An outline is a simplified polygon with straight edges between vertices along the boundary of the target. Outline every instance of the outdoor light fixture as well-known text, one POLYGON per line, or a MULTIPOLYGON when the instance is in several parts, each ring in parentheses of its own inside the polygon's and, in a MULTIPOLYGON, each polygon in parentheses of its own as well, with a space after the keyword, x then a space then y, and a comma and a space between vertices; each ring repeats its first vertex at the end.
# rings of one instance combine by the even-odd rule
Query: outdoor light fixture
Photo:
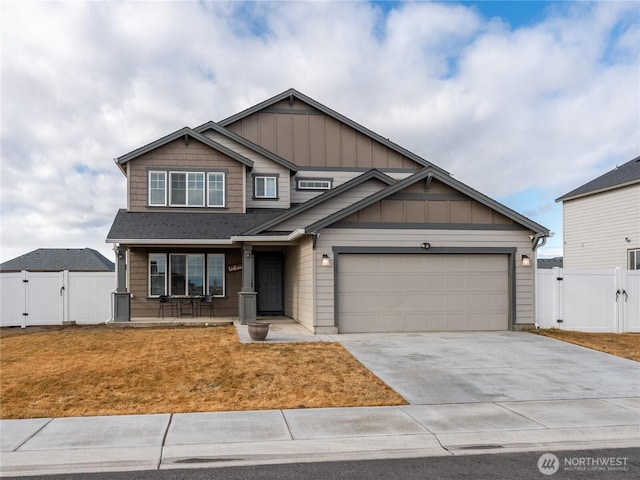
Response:
POLYGON ((529 256, 525 255, 522 255, 521 259, 522 261, 522 265, 526 267, 530 266, 530 260, 529 256))
POLYGON ((322 259, 322 266, 329 266, 331 265, 330 258, 327 254, 323 254, 322 259))
POLYGON ((421 244, 421 248, 425 249, 429 249, 431 247, 430 243, 426 242, 425 242, 421 244))

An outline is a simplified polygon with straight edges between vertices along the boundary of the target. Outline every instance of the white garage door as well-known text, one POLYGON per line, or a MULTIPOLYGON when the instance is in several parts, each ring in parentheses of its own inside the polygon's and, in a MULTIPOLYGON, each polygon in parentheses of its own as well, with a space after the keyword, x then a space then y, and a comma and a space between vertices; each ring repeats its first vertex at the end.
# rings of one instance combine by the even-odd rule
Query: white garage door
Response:
POLYGON ((356 332, 464 331, 481 330, 508 330, 509 308, 508 255, 438 254, 341 254, 339 258, 338 328, 341 333, 356 332))

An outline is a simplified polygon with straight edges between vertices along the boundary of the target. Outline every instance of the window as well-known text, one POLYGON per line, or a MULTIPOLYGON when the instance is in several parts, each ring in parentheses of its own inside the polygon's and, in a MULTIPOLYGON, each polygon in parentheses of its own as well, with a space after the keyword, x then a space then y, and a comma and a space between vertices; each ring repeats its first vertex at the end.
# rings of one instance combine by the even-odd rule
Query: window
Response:
POLYGON ((225 292, 225 284, 224 265, 225 259, 224 254, 208 254, 208 294, 216 296, 224 296, 225 292))
POLYGON ((166 254, 149 254, 149 296, 155 296, 164 295, 166 292, 166 254))
POLYGON ((277 198, 277 176, 257 176, 253 178, 255 183, 254 198, 269 198, 273 199, 277 198))
POLYGON ((149 258, 149 296, 153 297, 163 295, 204 295, 206 291, 213 295, 221 297, 225 297, 225 254, 182 254, 150 253, 149 258))
POLYGON ((225 174, 217 172, 210 172, 208 175, 208 206, 225 207, 225 174))
POLYGON ((170 172, 170 202, 171 206, 204 206, 204 172, 170 172))
POLYGON ((171 254, 170 259, 171 285, 170 295, 204 295, 204 255, 200 254, 191 254, 187 255, 181 254, 171 254))
POLYGON ((640 249, 635 249, 637 250, 629 250, 629 270, 640 270, 640 249))
POLYGON ((161 172, 151 171, 149 174, 149 205, 154 206, 166 206, 166 172, 161 172))
POLYGON ((297 180, 297 190, 330 190, 331 188, 332 180, 330 179, 319 178, 315 179, 301 179, 303 178, 297 180))

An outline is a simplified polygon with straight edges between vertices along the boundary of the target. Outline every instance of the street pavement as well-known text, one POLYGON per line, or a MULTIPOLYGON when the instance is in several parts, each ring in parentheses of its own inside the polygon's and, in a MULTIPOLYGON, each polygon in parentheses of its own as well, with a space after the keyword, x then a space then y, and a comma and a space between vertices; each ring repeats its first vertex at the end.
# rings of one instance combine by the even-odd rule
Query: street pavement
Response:
MULTIPOLYGON (((530 451, 550 451, 640 447, 640 364, 553 340, 517 332, 445 334, 314 336, 297 325, 274 324, 267 341, 341 341, 359 360, 409 400, 406 406, 307 409, 69 418, 53 418, 0 421, 0 476, 13 476, 62 473, 147 470, 244 465, 443 456, 530 451), (543 374, 527 392, 526 381, 543 374), (444 375, 441 384, 434 381, 433 376, 444 375), (564 374, 548 371, 565 367, 564 374)), ((238 326, 241 341, 249 341, 245 327, 238 326)))

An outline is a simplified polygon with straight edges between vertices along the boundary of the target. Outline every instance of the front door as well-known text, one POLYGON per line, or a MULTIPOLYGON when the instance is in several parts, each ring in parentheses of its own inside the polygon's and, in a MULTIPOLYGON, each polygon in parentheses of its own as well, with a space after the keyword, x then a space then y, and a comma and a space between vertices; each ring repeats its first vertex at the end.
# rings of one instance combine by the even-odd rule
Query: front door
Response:
POLYGON ((275 253, 270 253, 266 254, 256 254, 256 281, 257 303, 257 313, 279 315, 283 314, 283 258, 281 254, 275 253))

